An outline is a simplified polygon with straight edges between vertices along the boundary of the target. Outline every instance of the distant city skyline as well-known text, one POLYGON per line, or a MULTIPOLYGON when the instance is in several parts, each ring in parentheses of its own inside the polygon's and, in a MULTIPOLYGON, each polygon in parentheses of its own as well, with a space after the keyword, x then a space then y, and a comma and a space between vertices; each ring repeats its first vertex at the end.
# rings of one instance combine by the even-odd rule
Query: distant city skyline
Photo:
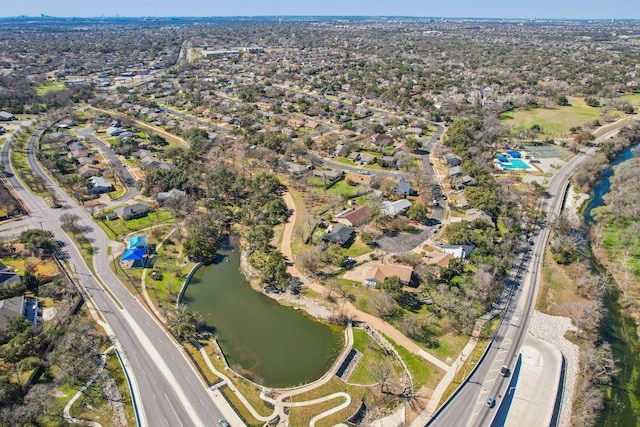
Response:
POLYGON ((187 0, 159 2, 155 0, 105 0, 94 2, 83 0, 23 0, 17 1, 1 0, 0 17, 29 16, 47 15, 61 17, 144 17, 265 16, 389 16, 495 18, 556 19, 640 19, 640 0, 541 0, 535 1, 517 0, 402 0, 391 1, 385 0, 323 0, 315 2, 296 0, 238 0, 223 2, 207 0, 187 0))

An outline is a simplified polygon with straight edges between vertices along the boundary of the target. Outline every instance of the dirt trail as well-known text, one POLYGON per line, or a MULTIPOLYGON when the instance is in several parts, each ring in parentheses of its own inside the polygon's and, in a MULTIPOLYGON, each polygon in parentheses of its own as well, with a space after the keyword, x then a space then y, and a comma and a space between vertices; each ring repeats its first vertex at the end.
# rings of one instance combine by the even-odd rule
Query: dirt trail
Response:
MULTIPOLYGON (((449 365, 432 355, 428 353, 391 325, 383 320, 360 310, 353 306, 351 302, 338 295, 334 292, 332 295, 335 299, 344 314, 356 321, 364 322, 373 328, 384 334, 396 343, 409 351, 422 357, 439 368, 445 371, 449 370, 449 365)), ((281 250, 283 254, 293 264, 288 268, 288 272, 293 276, 297 277, 310 289, 325 297, 329 294, 330 290, 318 282, 318 280, 311 280, 300 271, 293 263, 293 259, 291 249, 291 245, 296 218, 296 208, 294 200, 290 193, 284 193, 283 198, 288 208, 292 213, 284 227, 283 236, 281 244, 281 250)))

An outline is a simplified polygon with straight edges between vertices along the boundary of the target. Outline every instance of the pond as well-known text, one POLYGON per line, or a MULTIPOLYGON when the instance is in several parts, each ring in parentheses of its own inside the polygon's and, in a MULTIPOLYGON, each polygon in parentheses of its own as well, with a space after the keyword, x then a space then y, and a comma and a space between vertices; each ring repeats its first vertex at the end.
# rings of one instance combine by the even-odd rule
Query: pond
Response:
POLYGON ((253 290, 241 271, 239 251, 232 245, 219 252, 217 261, 212 265, 202 267, 193 275, 182 300, 191 310, 199 312, 208 330, 214 332, 230 366, 251 380, 261 379, 266 387, 280 388, 293 386, 314 381, 327 372, 341 351, 344 341, 341 328, 331 327, 314 320, 301 312, 281 305, 270 297, 253 290))

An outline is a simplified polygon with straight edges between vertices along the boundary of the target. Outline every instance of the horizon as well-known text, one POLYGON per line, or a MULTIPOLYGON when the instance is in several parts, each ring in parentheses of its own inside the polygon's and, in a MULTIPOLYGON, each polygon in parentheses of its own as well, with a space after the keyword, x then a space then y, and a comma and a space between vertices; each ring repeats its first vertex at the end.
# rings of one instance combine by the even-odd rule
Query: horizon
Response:
POLYGON ((465 0, 449 0, 446 4, 433 0, 398 0, 392 4, 382 0, 326 0, 319 4, 307 4, 289 0, 273 0, 266 2, 255 0, 238 0, 232 3, 213 4, 205 0, 183 0, 179 2, 169 2, 159 5, 153 0, 107 0, 94 4, 87 4, 82 0, 68 0, 64 2, 52 2, 48 0, 28 0, 20 2, 6 2, 0 12, 0 18, 40 17, 65 18, 231 18, 254 17, 388 17, 461 19, 506 19, 577 20, 640 20, 640 7, 630 8, 628 0, 611 0, 605 3, 600 0, 540 0, 534 4, 529 2, 522 3, 505 0, 480 1, 471 3, 465 0))

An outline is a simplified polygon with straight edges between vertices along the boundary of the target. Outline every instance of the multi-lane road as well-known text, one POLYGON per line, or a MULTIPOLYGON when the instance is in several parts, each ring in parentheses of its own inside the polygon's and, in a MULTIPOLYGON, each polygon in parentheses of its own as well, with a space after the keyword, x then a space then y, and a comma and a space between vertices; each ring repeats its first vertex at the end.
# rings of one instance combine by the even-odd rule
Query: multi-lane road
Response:
MULTIPOLYGON (((526 246, 530 249, 523 250, 514 266, 506 286, 512 289, 511 298, 494 338, 485 354, 469 377, 458 390, 432 418, 427 425, 432 426, 490 426, 496 414, 497 408, 508 392, 509 378, 500 374, 501 368, 504 364, 513 372, 522 344, 525 338, 537 293, 544 252, 549 233, 548 223, 561 212, 567 187, 571 176, 584 161, 596 151, 594 147, 578 154, 553 176, 547 187, 547 197, 540 203, 540 209, 547 214, 547 221, 543 221, 534 231, 526 246), (487 405, 487 399, 495 399, 495 405, 487 405)), ((596 142, 600 142, 615 135, 618 130, 614 130, 598 138, 596 142)))
MULTIPOLYGON (((31 211, 33 223, 53 233, 56 239, 64 245, 70 266, 101 316, 108 325, 109 332, 127 362, 128 371, 132 378, 142 426, 209 426, 215 424, 222 416, 212 399, 205 385, 176 343, 119 280, 109 267, 108 240, 102 229, 95 224, 91 215, 60 190, 40 168, 35 159, 33 147, 35 137, 31 137, 27 150, 29 164, 35 174, 41 177, 46 185, 63 205, 63 209, 52 209, 41 198, 34 195, 24 187, 14 174, 7 179, 31 211), (60 227, 59 216, 66 212, 76 214, 80 218, 79 222, 92 245, 95 253, 92 267, 87 266, 76 248, 60 227)), ((3 146, 1 161, 7 171, 13 172, 9 160, 10 141, 3 146)))

